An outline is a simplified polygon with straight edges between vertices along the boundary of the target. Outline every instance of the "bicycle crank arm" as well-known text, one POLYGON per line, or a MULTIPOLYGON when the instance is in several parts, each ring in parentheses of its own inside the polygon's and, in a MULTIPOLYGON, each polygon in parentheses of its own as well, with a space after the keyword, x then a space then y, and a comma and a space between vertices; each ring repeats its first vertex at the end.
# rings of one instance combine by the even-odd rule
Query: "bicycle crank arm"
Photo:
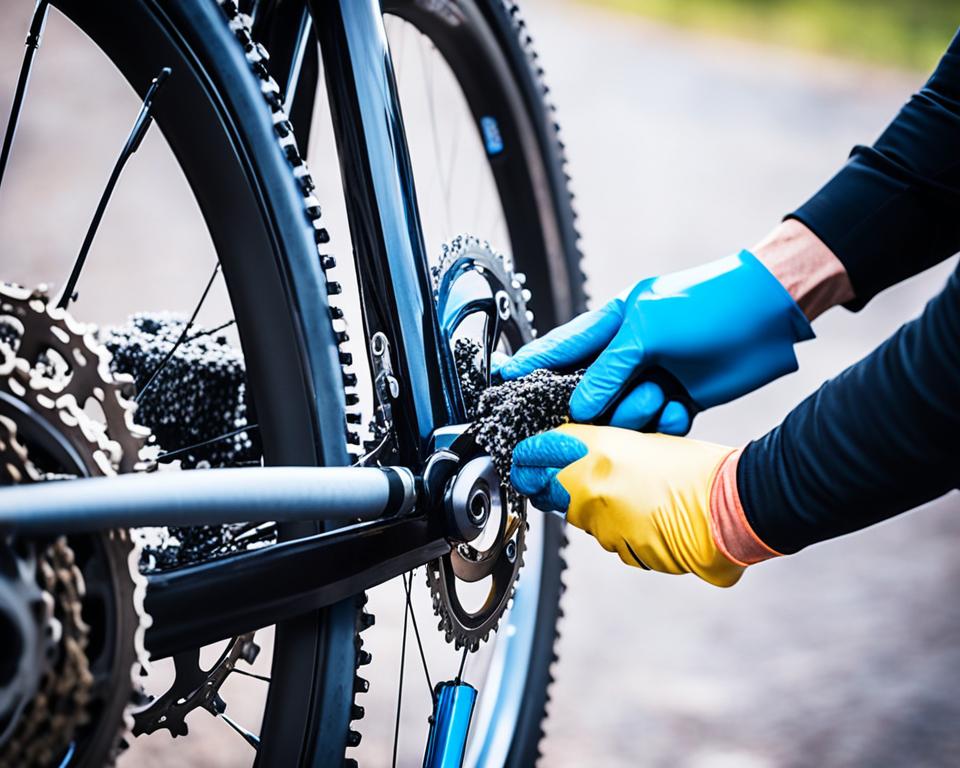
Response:
POLYGON ((350 468, 269 467, 265 468, 237 468, 139 474, 17 485, 0 490, 0 532, 27 535, 52 535, 131 527, 212 525, 235 522, 366 521, 405 514, 413 509, 416 495, 414 475, 405 468, 350 468))

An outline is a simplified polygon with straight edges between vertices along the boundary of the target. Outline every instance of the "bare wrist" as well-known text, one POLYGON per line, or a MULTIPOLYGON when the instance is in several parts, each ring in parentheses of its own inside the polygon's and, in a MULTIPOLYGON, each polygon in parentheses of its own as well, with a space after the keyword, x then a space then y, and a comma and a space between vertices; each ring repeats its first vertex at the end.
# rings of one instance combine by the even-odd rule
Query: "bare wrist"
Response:
POLYGON ((852 300, 854 292, 843 264, 823 242, 802 223, 794 219, 788 219, 780 224, 765 238, 752 249, 753 254, 776 277, 797 303, 808 319, 812 320, 833 306, 852 300))

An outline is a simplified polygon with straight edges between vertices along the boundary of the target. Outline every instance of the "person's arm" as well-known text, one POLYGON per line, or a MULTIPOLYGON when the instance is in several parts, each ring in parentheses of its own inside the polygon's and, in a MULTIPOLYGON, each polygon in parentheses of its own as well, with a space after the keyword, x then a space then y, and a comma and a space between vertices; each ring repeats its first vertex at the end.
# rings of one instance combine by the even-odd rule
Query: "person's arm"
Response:
POLYGON ((920 91, 912 97, 872 147, 855 146, 847 164, 822 189, 787 218, 803 224, 839 260, 848 276, 855 296, 843 300, 848 308, 858 310, 880 291, 960 251, 960 35, 959 31, 931 77, 920 91))
POLYGON ((843 264, 822 241, 803 224, 795 219, 787 219, 751 249, 760 262, 778 279, 807 317, 811 321, 833 306, 851 301, 854 297, 853 289, 843 264))
POLYGON ((876 350, 829 382, 795 408, 778 427, 745 448, 736 463, 736 488, 747 522, 763 543, 778 553, 792 553, 810 544, 866 527, 935 498, 960 485, 960 268, 952 274, 944 290, 930 302, 920 317, 904 326, 876 350))
POLYGON ((778 226, 752 253, 747 251, 688 270, 642 280, 598 310, 581 315, 527 345, 497 366, 495 374, 507 380, 520 378, 538 369, 587 370, 571 401, 571 417, 577 421, 685 435, 696 412, 734 399, 797 368, 793 344, 814 337, 808 321, 839 302, 858 309, 880 290, 960 250, 960 38, 958 34, 925 87, 905 107, 872 148, 856 147, 851 160, 820 192, 778 226))
POLYGON ((801 403, 778 428, 740 450, 682 438, 604 427, 571 424, 524 440, 514 450, 510 480, 539 509, 561 511, 571 525, 582 529, 629 565, 669 573, 692 573, 717 586, 733 586, 748 566, 870 525, 939 496, 958 485, 960 469, 960 269, 918 319, 906 325, 880 347, 801 403))

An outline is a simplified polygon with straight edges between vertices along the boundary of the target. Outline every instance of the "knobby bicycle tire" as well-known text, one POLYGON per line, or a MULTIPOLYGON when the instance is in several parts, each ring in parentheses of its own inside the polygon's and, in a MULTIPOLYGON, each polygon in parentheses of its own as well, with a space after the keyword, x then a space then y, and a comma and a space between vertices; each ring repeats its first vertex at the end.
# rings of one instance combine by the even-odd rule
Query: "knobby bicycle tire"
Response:
MULTIPOLYGON (((331 322, 315 222, 320 213, 293 171, 287 147, 293 140, 276 129, 269 76, 255 68, 241 29, 230 23, 231 3, 219 6, 212 0, 113 0, 91 3, 81 0, 53 0, 53 4, 103 51, 141 96, 163 66, 174 71, 153 114, 195 195, 221 261, 247 364, 248 383, 256 406, 265 462, 274 465, 345 465, 344 400, 337 346, 331 322)), ((283 687, 282 706, 268 707, 261 725, 260 765, 335 765, 342 761, 349 728, 351 697, 356 659, 354 642, 358 603, 352 599, 280 624, 276 629, 272 685, 283 687)), ((320 523, 280 525, 282 539, 320 533, 320 523)))

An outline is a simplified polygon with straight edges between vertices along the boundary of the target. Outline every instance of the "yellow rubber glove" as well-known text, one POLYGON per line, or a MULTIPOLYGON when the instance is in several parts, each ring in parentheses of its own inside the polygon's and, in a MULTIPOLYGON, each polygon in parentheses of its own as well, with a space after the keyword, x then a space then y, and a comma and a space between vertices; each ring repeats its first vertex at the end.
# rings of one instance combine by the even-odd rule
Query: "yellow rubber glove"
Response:
POLYGON ((607 551, 616 552, 625 563, 670 574, 693 573, 713 585, 727 587, 737 583, 745 567, 731 561, 718 549, 711 532, 710 498, 712 485, 722 461, 735 449, 710 443, 659 434, 644 434, 620 428, 570 424, 521 442, 515 450, 511 479, 515 487, 540 508, 566 512, 568 522, 594 536, 607 551))

